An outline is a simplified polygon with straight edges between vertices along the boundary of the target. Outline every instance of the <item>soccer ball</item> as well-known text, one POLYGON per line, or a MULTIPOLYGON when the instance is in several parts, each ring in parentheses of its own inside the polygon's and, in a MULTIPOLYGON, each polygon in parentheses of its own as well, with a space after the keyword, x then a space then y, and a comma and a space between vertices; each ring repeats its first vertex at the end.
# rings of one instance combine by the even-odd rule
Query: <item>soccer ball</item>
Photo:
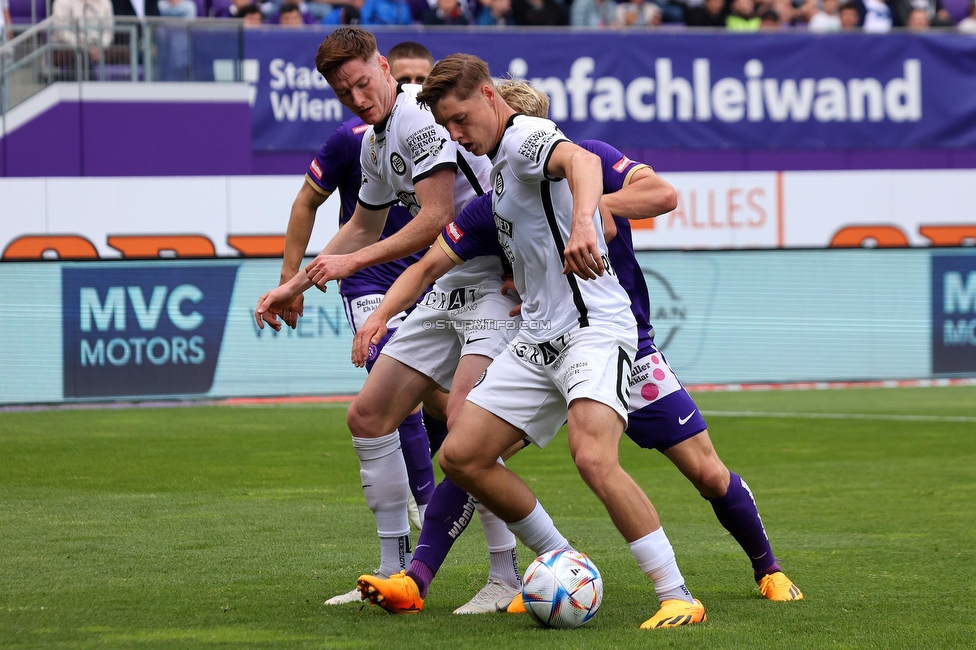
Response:
POLYGON ((540 625, 552 628, 573 628, 583 625, 594 616, 602 601, 603 591, 602 578, 598 569, 586 555, 573 550, 562 549, 548 552, 540 556, 529 565, 525 573, 522 592, 525 609, 540 625))

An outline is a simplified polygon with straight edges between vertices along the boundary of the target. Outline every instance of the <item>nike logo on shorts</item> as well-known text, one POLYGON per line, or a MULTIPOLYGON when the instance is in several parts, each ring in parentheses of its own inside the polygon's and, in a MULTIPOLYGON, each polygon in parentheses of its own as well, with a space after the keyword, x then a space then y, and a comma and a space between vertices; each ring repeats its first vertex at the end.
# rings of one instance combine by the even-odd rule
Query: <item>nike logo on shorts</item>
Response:
POLYGON ((683 418, 679 417, 678 420, 679 425, 683 426, 684 425, 688 422, 698 409, 695 409, 685 417, 683 418))
POLYGON ((486 340, 490 337, 485 336, 487 337, 484 337, 472 339, 469 338, 465 343, 467 345, 480 341, 486 340))
POLYGON ((567 391, 567 393, 569 393, 578 386, 588 381, 588 379, 584 379, 572 385, 567 391))

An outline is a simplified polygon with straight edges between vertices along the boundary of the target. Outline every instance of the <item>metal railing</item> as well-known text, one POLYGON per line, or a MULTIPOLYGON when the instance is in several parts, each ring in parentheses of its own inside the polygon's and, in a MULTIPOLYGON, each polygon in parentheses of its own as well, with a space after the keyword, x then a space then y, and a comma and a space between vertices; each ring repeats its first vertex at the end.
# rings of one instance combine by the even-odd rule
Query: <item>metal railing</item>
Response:
POLYGON ((243 35, 240 21, 206 19, 190 21, 171 18, 144 19, 121 17, 104 20, 68 20, 51 17, 35 25, 22 27, 15 36, 0 47, 0 114, 5 113, 54 82, 115 81, 140 82, 161 81, 240 81, 243 55, 243 35), (223 62, 215 67, 214 60, 223 62))

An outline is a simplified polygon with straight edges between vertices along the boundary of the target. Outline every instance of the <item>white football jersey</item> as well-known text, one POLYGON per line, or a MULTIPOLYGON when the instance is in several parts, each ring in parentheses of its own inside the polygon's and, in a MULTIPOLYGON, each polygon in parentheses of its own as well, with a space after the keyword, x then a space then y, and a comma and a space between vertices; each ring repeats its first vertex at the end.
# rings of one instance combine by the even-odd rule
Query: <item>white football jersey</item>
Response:
MULTIPOLYGON (((399 85, 395 104, 385 124, 371 126, 364 134, 361 153, 362 181, 358 201, 366 208, 379 210, 401 202, 415 216, 420 210, 415 191, 415 184, 442 169, 455 169, 454 212, 456 217, 468 202, 487 191, 491 165, 487 158, 473 156, 456 145, 443 127, 437 125, 429 109, 420 107, 415 100, 422 86, 411 84, 399 85)), ((436 283, 441 289, 480 285, 489 279, 498 284, 502 273, 501 259, 495 257, 478 257, 450 270, 436 283)))
POLYGON ((540 343, 595 322, 611 323, 623 328, 636 328, 628 296, 617 280, 610 264, 599 211, 594 214, 598 243, 607 272, 593 280, 584 280, 573 274, 563 275, 564 250, 571 231, 573 199, 567 180, 546 176, 546 167, 554 148, 559 142, 568 141, 553 122, 546 119, 517 115, 510 119, 497 149, 489 155, 493 163, 491 174, 494 216, 499 241, 513 268, 514 282, 523 301, 522 316, 528 325, 521 333, 534 342, 540 343))

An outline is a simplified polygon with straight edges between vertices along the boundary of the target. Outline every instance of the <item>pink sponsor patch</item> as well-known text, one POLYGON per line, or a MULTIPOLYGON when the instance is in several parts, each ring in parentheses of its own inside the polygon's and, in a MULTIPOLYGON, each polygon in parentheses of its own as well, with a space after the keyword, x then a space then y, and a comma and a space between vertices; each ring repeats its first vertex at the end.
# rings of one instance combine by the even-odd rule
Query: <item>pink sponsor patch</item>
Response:
POLYGON ((649 401, 654 401, 658 397, 660 393, 660 388, 656 385, 651 383, 647 383, 641 387, 641 396, 645 399, 649 401))

